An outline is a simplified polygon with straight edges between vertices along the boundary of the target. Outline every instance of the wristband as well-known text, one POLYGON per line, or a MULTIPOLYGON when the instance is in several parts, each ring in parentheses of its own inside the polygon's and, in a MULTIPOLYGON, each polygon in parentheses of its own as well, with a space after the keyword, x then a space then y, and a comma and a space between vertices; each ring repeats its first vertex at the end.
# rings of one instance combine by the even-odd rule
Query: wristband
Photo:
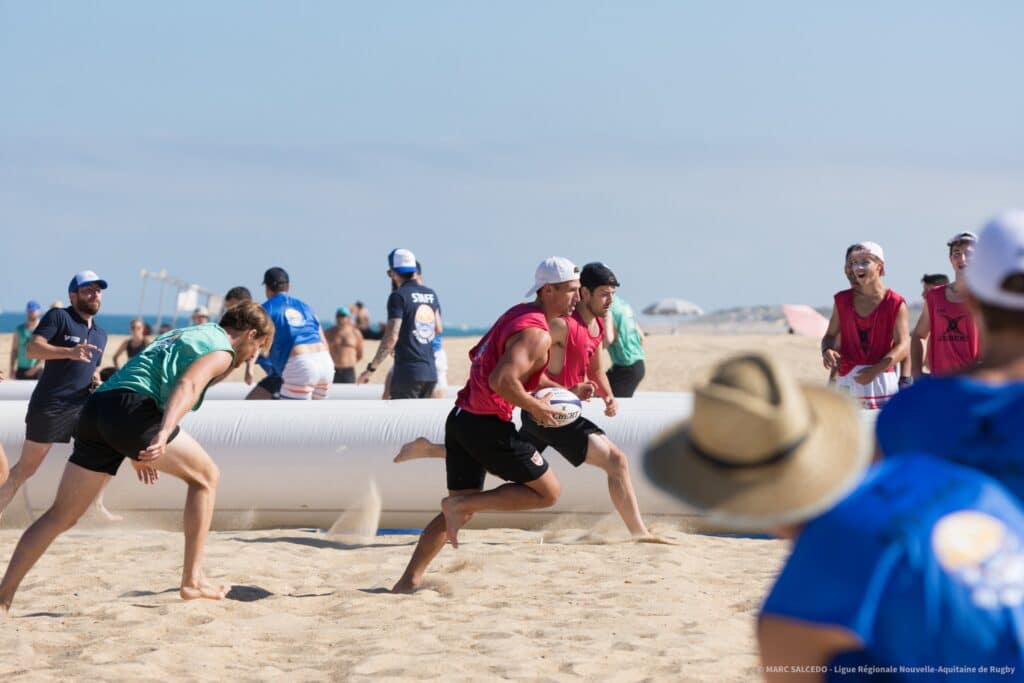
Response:
POLYGON ((902 388, 913 385, 913 378, 908 376, 901 376, 898 380, 898 388, 902 388))
POLYGON ((375 372, 376 368, 373 364, 372 362, 367 365, 366 370, 366 371, 371 373, 375 372))

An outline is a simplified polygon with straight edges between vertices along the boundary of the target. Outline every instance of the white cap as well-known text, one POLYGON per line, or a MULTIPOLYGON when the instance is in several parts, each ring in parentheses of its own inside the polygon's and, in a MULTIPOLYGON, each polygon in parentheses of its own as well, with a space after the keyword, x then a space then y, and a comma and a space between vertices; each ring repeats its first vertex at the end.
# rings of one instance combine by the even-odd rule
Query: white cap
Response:
POLYGON ((209 317, 209 309, 205 306, 199 306, 194 309, 193 313, 193 317, 202 316, 209 317))
POLYGON ((878 243, 871 241, 858 242, 859 249, 855 250, 864 251, 868 252, 872 256, 873 256, 883 263, 885 262, 884 253, 883 249, 878 243))
POLYGON ((399 248, 390 252, 388 259, 390 269, 397 273, 404 274, 413 273, 417 271, 416 258, 411 250, 399 248))
POLYGON ((964 231, 956 234, 947 241, 947 246, 952 246, 957 243, 962 242, 970 242, 977 243, 978 237, 975 233, 968 231, 964 231))
POLYGON ((579 279, 580 269, 566 258, 554 256, 546 259, 539 264, 535 272, 535 284, 525 293, 524 298, 533 297, 542 286, 549 284, 556 284, 579 279))
POLYGON ((967 286, 977 299, 989 305, 1015 310, 1024 310, 1024 293, 1006 290, 1002 285, 1010 276, 1024 277, 1024 211, 1012 210, 1001 214, 990 220, 980 233, 973 256, 966 269, 967 286))

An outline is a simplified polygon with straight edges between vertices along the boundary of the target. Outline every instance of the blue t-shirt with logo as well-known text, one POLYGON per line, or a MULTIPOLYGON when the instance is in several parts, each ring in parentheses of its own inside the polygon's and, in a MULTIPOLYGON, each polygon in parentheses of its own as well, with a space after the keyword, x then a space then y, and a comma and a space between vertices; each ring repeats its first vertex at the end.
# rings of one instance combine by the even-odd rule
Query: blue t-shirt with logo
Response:
POLYGON ((436 337, 436 321, 441 308, 436 293, 431 289, 409 280, 390 294, 387 304, 387 316, 389 320, 398 318, 402 320, 398 338, 394 351, 394 368, 391 381, 401 384, 416 382, 437 382, 433 343, 436 337))
POLYGON ((281 375, 293 348, 297 345, 317 343, 321 341, 319 320, 313 310, 305 303, 283 292, 277 294, 262 304, 275 326, 273 342, 267 357, 262 356, 256 361, 270 376, 281 375))
POLYGON ((887 458, 906 452, 926 452, 983 471, 997 480, 1024 502, 1024 381, 990 385, 965 375, 923 379, 894 396, 879 414, 876 425, 876 436, 880 450, 887 458))
POLYGON ((107 333, 97 325, 94 317, 91 326, 72 307, 51 309, 41 319, 32 335, 41 337, 55 347, 74 347, 86 342, 98 347, 99 351, 92 351, 92 358, 89 362, 67 359, 47 360, 30 399, 30 406, 57 404, 82 405, 87 400, 95 371, 101 361, 107 342, 107 333))
POLYGON ((876 464, 861 483, 834 508, 805 525, 762 610, 762 615, 785 617, 812 624, 842 627, 859 637, 865 650, 852 660, 882 666, 1015 666, 1019 672, 1024 662, 1024 513, 1016 500, 999 483, 981 473, 927 455, 909 454, 876 464))

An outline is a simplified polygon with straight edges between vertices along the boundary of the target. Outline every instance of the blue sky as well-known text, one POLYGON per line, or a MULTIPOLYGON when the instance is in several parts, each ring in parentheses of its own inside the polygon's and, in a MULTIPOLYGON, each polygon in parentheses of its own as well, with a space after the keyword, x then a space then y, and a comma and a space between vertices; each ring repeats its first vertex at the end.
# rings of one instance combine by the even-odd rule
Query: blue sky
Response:
POLYGON ((663 296, 680 296, 711 309, 743 304, 826 303, 842 285, 841 254, 850 242, 872 238, 886 247, 890 285, 916 299, 922 272, 948 271, 944 239, 1005 207, 1024 204, 1024 90, 1020 86, 1021 3, 637 3, 268 2, 94 3, 0 2, 0 223, 6 243, 0 307, 18 310, 27 298, 56 299, 73 273, 88 266, 111 281, 105 310, 132 313, 138 304, 140 268, 163 269, 217 291, 241 283, 257 289, 263 269, 278 264, 292 272, 293 291, 323 312, 361 297, 379 317, 386 297, 385 254, 397 245, 415 250, 444 305, 448 323, 488 324, 529 287, 536 262, 550 254, 607 262, 620 275, 623 296, 640 306, 663 296))

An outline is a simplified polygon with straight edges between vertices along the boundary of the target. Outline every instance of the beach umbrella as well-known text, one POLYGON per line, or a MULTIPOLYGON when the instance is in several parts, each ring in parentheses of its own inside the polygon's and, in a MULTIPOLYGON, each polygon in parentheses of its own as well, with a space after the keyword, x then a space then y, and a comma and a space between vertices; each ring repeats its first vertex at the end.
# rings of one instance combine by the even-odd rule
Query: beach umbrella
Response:
POLYGON ((828 320, 816 310, 808 305, 798 304, 784 304, 782 308, 787 323, 793 334, 815 338, 821 338, 827 330, 828 320))
POLYGON ((657 301, 644 308, 642 312, 647 315, 684 315, 699 316, 705 313, 700 307, 693 303, 682 299, 674 298, 665 298, 657 301))

